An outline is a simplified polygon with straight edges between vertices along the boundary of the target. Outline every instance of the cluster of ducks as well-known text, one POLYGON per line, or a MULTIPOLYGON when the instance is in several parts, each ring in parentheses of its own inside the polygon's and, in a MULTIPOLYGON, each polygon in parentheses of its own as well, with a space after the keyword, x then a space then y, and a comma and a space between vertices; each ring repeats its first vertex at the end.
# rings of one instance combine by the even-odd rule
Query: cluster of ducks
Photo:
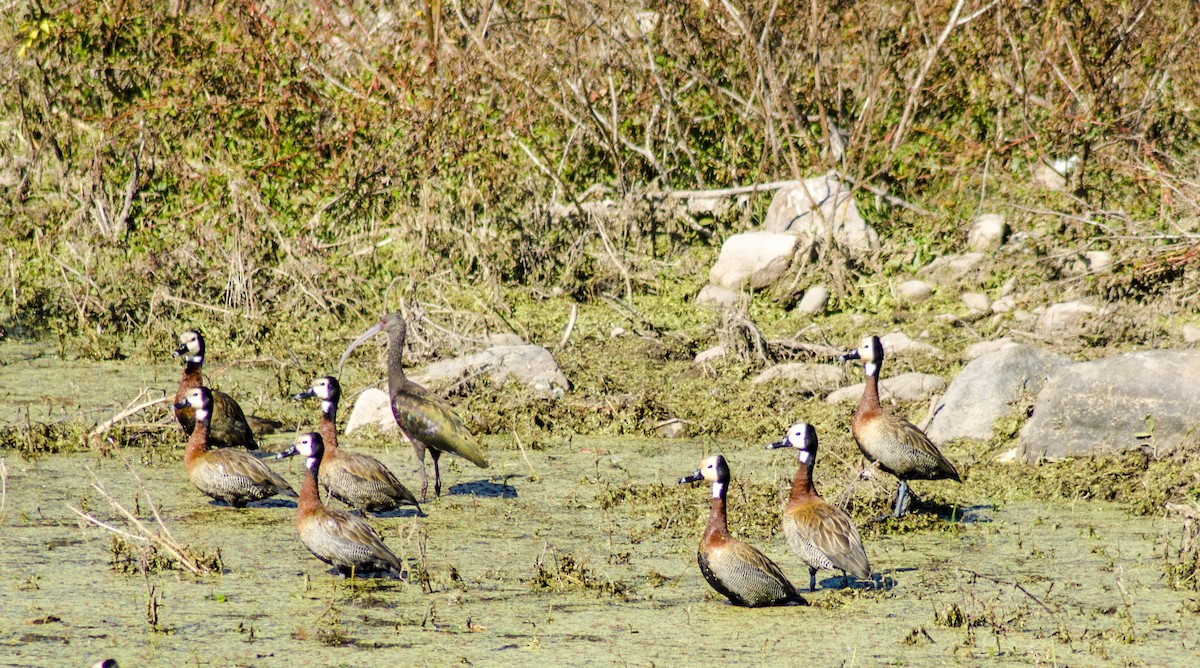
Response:
MULTIPOLYGON (((312 554, 345 575, 384 573, 405 578, 405 566, 386 546, 376 530, 361 516, 323 505, 317 487, 322 485, 330 496, 363 513, 380 513, 411 505, 421 514, 419 501, 382 462, 373 457, 340 449, 337 440, 336 415, 342 391, 335 377, 319 377, 310 388, 291 397, 296 400, 316 397, 321 400, 321 419, 316 432, 299 433, 291 447, 276 455, 277 459, 298 455, 305 457, 305 473, 299 494, 261 459, 248 451, 258 448, 250 422, 232 396, 204 387, 201 372, 206 345, 201 333, 192 330, 182 333, 175 355, 184 357, 186 365, 174 401, 175 416, 189 437, 183 460, 189 480, 201 493, 235 508, 277 495, 297 498, 296 528, 302 543, 312 554)), ((402 361, 407 326, 399 314, 389 314, 346 348, 341 362, 362 343, 383 331, 388 337, 388 383, 393 415, 403 435, 413 444, 421 469, 421 501, 425 500, 428 486, 424 455, 427 450, 433 459, 435 494, 441 495, 440 454, 453 453, 485 469, 490 464, 479 442, 452 409, 404 376, 402 361)))
MULTIPOLYGON (((820 569, 842 571, 844 584, 848 584, 848 574, 865 580, 871 577, 870 565, 860 535, 848 513, 824 500, 814 487, 813 476, 818 444, 815 428, 806 422, 791 425, 782 440, 766 445, 767 449, 794 448, 799 463, 782 516, 783 531, 790 548, 809 566, 809 592, 816 589, 816 574, 820 569)), ((726 517, 726 493, 732 476, 726 459, 720 454, 706 458, 695 472, 680 479, 679 484, 707 481, 712 484, 712 500, 706 529, 700 541, 697 559, 703 576, 713 588, 736 605, 751 607, 808 603, 774 562, 754 547, 729 535, 726 517)), ((863 360, 866 384, 852 420, 851 432, 863 455, 881 469, 900 480, 892 516, 899 517, 908 509, 908 480, 961 479, 956 469, 918 427, 901 417, 882 411, 878 385, 884 354, 880 338, 870 335, 855 349, 840 356, 840 361, 863 360)))
MULTIPOLYGON (((296 528, 302 543, 312 554, 345 575, 384 573, 406 578, 406 568, 361 514, 384 512, 411 505, 419 515, 428 490, 425 454, 428 450, 433 460, 435 494, 441 496, 440 455, 450 452, 486 469, 489 463, 480 443, 453 409, 404 376, 402 360, 407 328, 400 314, 388 314, 348 346, 339 363, 340 368, 353 350, 380 332, 388 335, 387 377, 393 415, 402 434, 414 445, 422 477, 419 501, 382 462, 368 455, 344 451, 338 445, 336 417, 341 390, 338 380, 329 376, 316 379, 309 389, 290 397, 296 401, 314 397, 321 401, 321 418, 316 431, 299 434, 291 447, 276 455, 276 459, 298 455, 306 459, 300 494, 250 450, 257 448, 251 423, 232 396, 204 387, 201 372, 205 349, 203 335, 193 330, 182 333, 176 354, 187 362, 174 402, 176 418, 189 436, 184 461, 189 480, 201 492, 234 508, 277 495, 297 497, 296 528), (360 514, 326 507, 317 492, 319 487, 360 514)), ((844 584, 850 575, 867 580, 872 574, 861 537, 849 514, 821 498, 812 481, 818 445, 816 430, 807 423, 797 423, 778 441, 767 445, 768 449, 794 448, 799 463, 781 521, 787 542, 809 567, 809 591, 816 589, 816 573, 821 569, 842 571, 844 584)), ((726 518, 726 493, 732 477, 727 461, 719 454, 706 458, 695 472, 678 480, 680 484, 706 481, 712 484, 712 506, 698 552, 699 569, 713 588, 735 604, 749 606, 807 603, 774 561, 729 533, 726 518)), ((899 416, 882 411, 878 383, 884 355, 879 337, 869 336, 856 349, 839 356, 842 361, 861 359, 865 365, 866 384, 850 429, 864 456, 900 481, 893 513, 898 518, 908 509, 908 480, 961 479, 956 469, 920 429, 899 416)))

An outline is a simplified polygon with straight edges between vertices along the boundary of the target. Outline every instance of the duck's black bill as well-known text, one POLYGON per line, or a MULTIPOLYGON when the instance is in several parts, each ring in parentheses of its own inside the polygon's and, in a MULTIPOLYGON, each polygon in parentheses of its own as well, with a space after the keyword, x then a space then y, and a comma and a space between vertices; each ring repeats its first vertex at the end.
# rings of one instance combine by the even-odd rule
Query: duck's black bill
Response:
POLYGON ((315 397, 317 396, 315 392, 312 388, 306 390, 299 393, 293 394, 289 396, 289 399, 294 400, 301 400, 315 397))
POLYGON ((780 440, 766 445, 766 449, 769 450, 791 447, 791 445, 786 436, 780 440))
POLYGON ((703 480, 703 474, 699 469, 694 472, 686 476, 682 477, 678 480, 678 484, 682 484, 698 482, 703 480))

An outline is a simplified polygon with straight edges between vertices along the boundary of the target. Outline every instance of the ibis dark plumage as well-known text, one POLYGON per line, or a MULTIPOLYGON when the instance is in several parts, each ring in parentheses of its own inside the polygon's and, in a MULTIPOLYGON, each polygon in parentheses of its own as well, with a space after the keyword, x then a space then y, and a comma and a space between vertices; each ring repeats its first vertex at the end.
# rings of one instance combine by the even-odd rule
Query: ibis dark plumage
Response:
POLYGON ((387 361, 387 377, 392 413, 402 433, 412 442, 422 472, 421 499, 426 499, 428 483, 424 454, 428 449, 433 461, 435 494, 440 495, 441 487, 439 461, 441 454, 450 453, 463 458, 482 468, 488 468, 489 462, 479 441, 450 406, 405 376, 402 359, 407 335, 407 325, 399 313, 389 313, 350 344, 342 356, 339 367, 343 365, 349 354, 365 341, 382 332, 388 336, 387 361))

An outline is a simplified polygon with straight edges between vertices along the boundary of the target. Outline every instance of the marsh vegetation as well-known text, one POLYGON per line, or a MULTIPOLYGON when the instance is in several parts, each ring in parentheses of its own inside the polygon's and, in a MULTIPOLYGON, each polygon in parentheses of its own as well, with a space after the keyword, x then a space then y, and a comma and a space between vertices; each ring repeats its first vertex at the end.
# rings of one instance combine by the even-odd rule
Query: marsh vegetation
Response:
MULTIPOLYGON (((734 662, 1171 664, 1191 657, 1200 620, 1200 546, 1195 514, 1200 447, 1028 465, 1000 464, 1030 406, 1017 406, 990 442, 946 444, 964 483, 914 483, 920 510, 898 522, 866 523, 889 509, 894 480, 858 476, 863 464, 847 430, 851 407, 751 378, 773 362, 820 361, 871 333, 900 330, 949 352, 890 358, 887 374, 920 371, 952 378, 966 345, 1009 335, 1084 360, 1137 348, 1188 345, 1180 330, 1199 325, 1200 69, 1195 3, 917 3, 903 12, 889 3, 563 3, 39 2, 14 1, 0 19, 0 359, 0 647, 20 665, 63 665, 111 654, 133 665, 281 665, 301 651, 326 664, 418 663, 672 663, 712 646, 734 662), (473 350, 498 332, 550 347, 574 388, 560 398, 475 375, 438 388, 486 439, 495 466, 485 473, 446 459, 449 492, 420 518, 401 513, 373 520, 410 568, 411 582, 337 579, 295 541, 290 508, 269 503, 241 511, 209 505, 182 476, 182 439, 164 401, 180 375, 169 359, 180 330, 198 326, 210 342, 206 374, 250 411, 310 429, 316 411, 285 400, 333 367, 346 341, 384 312, 396 309, 408 318, 411 366, 473 350), (801 418, 821 433, 820 490, 859 521, 878 585, 841 590, 826 572, 810 609, 736 610, 709 591, 694 564, 708 494, 673 484, 705 455, 723 451, 733 468, 730 527, 803 583, 805 570, 778 535, 780 499, 794 462, 761 449, 801 418), (852 256, 830 244, 797 258, 783 281, 720 313, 694 304, 724 237, 760 224, 772 191, 752 186, 838 170, 882 242, 878 252, 852 256), (972 276, 970 290, 1014 295, 1016 312, 978 318, 948 289, 915 306, 897 298, 896 286, 937 257, 964 250, 968 221, 990 211, 1007 216, 1016 241, 972 276), (1075 337, 1044 338, 1016 315, 1067 298, 1089 298, 1106 310, 1075 337), (797 313, 797 298, 816 283, 833 293, 824 313, 797 313), (1111 253, 1108 271, 1086 271, 1089 251, 1111 253), (1054 185, 1037 177, 1057 160, 1071 165, 1054 185), (697 365, 695 354, 721 342, 728 354, 697 365), (172 542, 143 541, 130 515, 172 542), (686 439, 658 438, 665 421, 682 424, 686 439), (746 186, 712 207, 709 190, 746 186), (117 536, 80 514, 132 533, 117 536)), ((411 452, 392 438, 364 433, 349 440, 413 481, 411 452)), ((383 379, 375 358, 363 353, 339 375, 348 396, 383 379)), ((892 406, 920 424, 927 405, 892 406)))

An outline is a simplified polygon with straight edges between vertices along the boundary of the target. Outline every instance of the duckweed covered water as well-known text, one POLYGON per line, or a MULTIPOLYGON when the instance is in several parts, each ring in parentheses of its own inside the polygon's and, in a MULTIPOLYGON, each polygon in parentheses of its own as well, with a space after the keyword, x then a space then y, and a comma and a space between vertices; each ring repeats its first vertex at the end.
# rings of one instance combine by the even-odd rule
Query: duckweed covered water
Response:
MULTIPOLYGON (((732 530, 770 555, 802 587, 808 570, 786 546, 774 518, 796 461, 753 443, 580 438, 547 441, 524 451, 509 439, 488 438, 493 467, 484 471, 452 457, 443 458, 446 495, 425 505, 426 518, 403 512, 371 519, 391 548, 411 565, 409 581, 340 579, 305 551, 294 534, 292 502, 271 502, 240 510, 214 505, 189 485, 183 471, 181 435, 177 447, 126 447, 25 458, 14 449, 0 450, 6 474, 0 530, 0 665, 68 666, 113 656, 126 666, 284 666, 301 655, 318 665, 387 666, 396 665, 679 665, 681 660, 780 665, 1182 665, 1195 659, 1200 631, 1197 596, 1168 588, 1162 578, 1165 542, 1179 536, 1174 521, 1128 515, 1115 505, 1093 502, 1026 502, 996 507, 973 491, 969 474, 965 484, 917 482, 914 491, 961 503, 953 519, 914 515, 895 526, 863 529, 877 585, 838 590, 841 575, 821 571, 810 608, 739 609, 713 593, 697 571, 695 551, 707 511, 708 490, 674 484, 707 454, 724 451, 734 472, 729 511, 732 530), (126 531, 130 525, 91 483, 151 525, 153 503, 176 539, 210 559, 219 553, 223 572, 204 576, 162 568, 163 559, 139 560, 139 550, 115 544, 113 534, 82 521, 72 507, 126 531)), ((378 456, 414 488, 418 481, 412 451, 392 437, 354 434, 344 445, 378 456)), ((842 460, 851 453, 846 434, 822 437, 826 465, 817 468, 818 485, 844 488, 842 460)), ((166 367, 146 372, 148 381, 170 387, 179 371, 166 367)), ((294 459, 271 464, 298 485, 302 463, 294 459)))
MULTIPOLYGON (((54 455, 31 461, 9 456, 0 569, 0 643, 8 665, 82 665, 100 656, 115 656, 125 665, 282 665, 299 652, 324 665, 461 664, 677 664, 681 656, 709 655, 738 663, 944 665, 949 659, 983 665, 1039 662, 1078 665, 1120 662, 1163 666, 1193 658, 1200 622, 1194 598, 1163 586, 1158 542, 1165 526, 1098 503, 971 508, 953 530, 888 534, 867 543, 881 587, 811 593, 812 608, 737 609, 710 593, 693 560, 708 491, 673 485, 708 449, 701 443, 578 440, 526 455, 493 442, 490 474, 455 462, 445 471, 451 493, 427 505, 428 517, 396 516, 373 519, 392 548, 412 565, 411 582, 339 579, 306 552, 294 535, 291 503, 237 510, 213 505, 188 485, 180 462, 127 450, 106 458, 90 454, 54 455), (225 572, 204 577, 176 571, 125 572, 112 568, 112 534, 81 523, 72 506, 122 527, 127 525, 89 484, 93 474, 125 507, 150 517, 133 475, 139 477, 176 538, 202 552, 220 550, 225 572), (640 490, 614 505, 612 490, 640 490)), ((737 477, 784 481, 792 463, 748 445, 726 447, 737 477)), ((779 537, 754 541, 799 583, 807 581, 805 568, 779 537)), ((375 453, 413 481, 410 452, 396 448, 375 453)), ((735 529, 746 514, 731 495, 731 522, 735 529)), ((819 586, 837 586, 839 577, 822 571, 819 586)), ((300 467, 284 463, 282 470, 297 481, 300 467)))

